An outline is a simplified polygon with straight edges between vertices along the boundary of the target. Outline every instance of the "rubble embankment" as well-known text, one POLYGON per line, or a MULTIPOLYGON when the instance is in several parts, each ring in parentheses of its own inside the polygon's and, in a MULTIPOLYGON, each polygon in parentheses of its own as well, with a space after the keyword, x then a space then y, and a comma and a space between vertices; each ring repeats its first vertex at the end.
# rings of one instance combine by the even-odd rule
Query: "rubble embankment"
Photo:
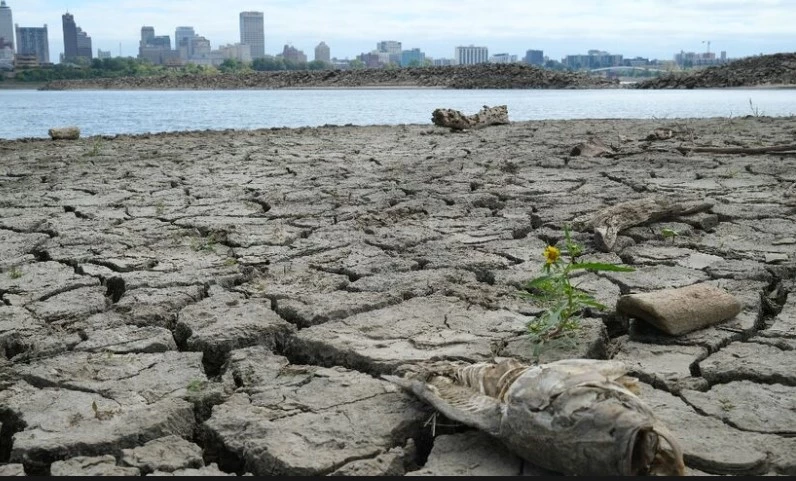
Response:
POLYGON ((675 73, 647 80, 636 84, 635 88, 646 89, 683 89, 706 88, 748 87, 763 86, 787 86, 796 87, 796 53, 783 53, 746 58, 725 65, 684 73, 675 73))
POLYGON ((639 381, 640 397, 681 443, 690 474, 796 474, 796 157, 788 153, 702 151, 690 147, 720 148, 792 143, 796 118, 746 118, 692 120, 599 120, 519 122, 464 132, 424 125, 213 131, 63 140, 30 139, 0 142, 0 474, 349 475, 545 475, 479 431, 453 427, 412 395, 379 377, 405 364, 435 359, 490 360, 497 356, 533 361, 527 326, 544 308, 517 295, 528 280, 541 274, 544 247, 565 240, 565 225, 585 248, 585 261, 631 265, 635 272, 581 272, 576 283, 608 308, 589 311, 575 343, 541 351, 542 363, 565 358, 608 358, 623 361, 639 381), (722 288, 740 302, 741 312, 730 320, 681 335, 666 335, 615 314, 620 296, 701 284, 722 288), (624 226, 604 253, 580 221, 619 204, 652 196, 705 199, 706 209, 674 212, 634 227, 624 226), (572 148, 588 140, 601 148, 572 148))
POLYGON ((422 67, 415 68, 305 71, 261 72, 236 74, 135 77, 77 80, 60 80, 47 83, 41 90, 105 89, 112 90, 143 89, 167 90, 172 89, 207 90, 230 89, 343 88, 383 87, 402 88, 417 87, 463 89, 516 89, 537 88, 542 89, 603 88, 618 87, 618 81, 581 73, 548 70, 521 64, 484 64, 471 66, 422 67))

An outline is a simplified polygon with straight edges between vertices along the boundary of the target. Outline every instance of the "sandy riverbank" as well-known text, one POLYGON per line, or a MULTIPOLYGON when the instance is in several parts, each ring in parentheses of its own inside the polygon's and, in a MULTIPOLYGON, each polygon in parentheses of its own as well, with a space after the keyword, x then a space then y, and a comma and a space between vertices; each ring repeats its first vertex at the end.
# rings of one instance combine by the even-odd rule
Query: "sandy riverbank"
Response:
POLYGON ((344 474, 502 474, 539 473, 482 435, 438 426, 432 439, 429 408, 377 377, 403 364, 442 356, 484 361, 497 355, 531 359, 524 326, 541 309, 515 295, 523 282, 538 274, 543 247, 562 238, 562 226, 620 202, 652 195, 710 199, 711 211, 627 230, 620 253, 597 253, 588 232, 575 232, 592 259, 633 265, 637 272, 582 276, 582 286, 610 308, 586 320, 577 347, 545 352, 543 361, 569 357, 608 357, 624 361, 642 382, 641 396, 683 444, 690 471, 720 474, 796 474, 796 343, 796 301, 793 297, 796 241, 796 158, 791 154, 764 155, 680 154, 680 146, 755 146, 793 142, 796 118, 748 118, 695 120, 616 120, 524 122, 458 134, 428 125, 317 128, 175 133, 60 142, 45 140, 0 141, 0 349, 0 425, 0 474, 148 473, 159 470, 301 475, 344 474), (630 331, 611 312, 621 294, 694 284, 705 281, 729 290, 745 305, 741 314, 726 324, 671 339, 634 325, 630 331), (609 157, 571 157, 572 147, 594 136, 615 149, 609 157), (674 132, 670 140, 645 140, 658 127, 674 132))

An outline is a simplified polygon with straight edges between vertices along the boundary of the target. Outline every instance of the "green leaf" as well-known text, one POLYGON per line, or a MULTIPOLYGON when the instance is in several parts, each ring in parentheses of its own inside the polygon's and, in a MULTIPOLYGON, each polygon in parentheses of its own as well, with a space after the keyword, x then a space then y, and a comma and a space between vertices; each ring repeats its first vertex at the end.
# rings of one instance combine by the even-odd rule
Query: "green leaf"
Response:
POLYGON ((597 271, 620 272, 633 272, 636 270, 627 266, 622 266, 613 264, 601 263, 577 263, 570 266, 570 270, 588 270, 597 271))

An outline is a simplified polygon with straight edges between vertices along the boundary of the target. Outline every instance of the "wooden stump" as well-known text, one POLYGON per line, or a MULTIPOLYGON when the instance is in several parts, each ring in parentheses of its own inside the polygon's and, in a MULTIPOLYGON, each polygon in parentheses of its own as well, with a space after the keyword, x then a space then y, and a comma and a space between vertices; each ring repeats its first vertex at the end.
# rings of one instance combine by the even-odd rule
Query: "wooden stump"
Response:
POLYGON ((48 133, 52 140, 78 140, 80 137, 80 129, 77 127, 66 127, 64 128, 55 128, 49 129, 48 133))
POLYGON ((459 111, 448 109, 436 109, 432 115, 432 120, 434 125, 449 128, 455 131, 484 127, 492 125, 504 125, 509 123, 507 106, 502 106, 492 107, 484 106, 480 112, 471 116, 467 116, 459 111))

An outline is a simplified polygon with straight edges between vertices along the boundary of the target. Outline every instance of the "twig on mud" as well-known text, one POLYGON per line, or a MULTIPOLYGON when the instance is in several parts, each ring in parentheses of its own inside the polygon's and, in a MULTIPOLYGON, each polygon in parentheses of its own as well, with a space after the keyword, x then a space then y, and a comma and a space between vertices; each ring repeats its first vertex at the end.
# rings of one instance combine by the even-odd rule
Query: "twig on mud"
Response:
POLYGON ((772 146, 753 148, 749 147, 727 148, 701 147, 678 147, 677 150, 684 155, 692 152, 703 153, 739 154, 756 154, 777 153, 793 151, 796 151, 796 144, 789 144, 787 145, 772 146))

